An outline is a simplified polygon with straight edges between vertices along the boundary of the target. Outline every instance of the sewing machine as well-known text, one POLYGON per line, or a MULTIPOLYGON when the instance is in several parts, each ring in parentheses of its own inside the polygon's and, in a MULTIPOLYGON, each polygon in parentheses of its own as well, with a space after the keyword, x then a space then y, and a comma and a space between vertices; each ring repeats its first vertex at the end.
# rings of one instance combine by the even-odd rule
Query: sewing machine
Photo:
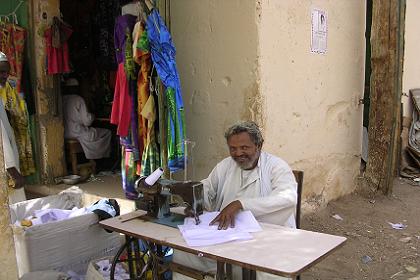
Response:
POLYGON ((181 197, 186 206, 191 208, 191 212, 195 219, 196 225, 200 222, 199 217, 203 212, 204 195, 203 188, 203 184, 200 182, 188 181, 180 181, 161 179, 157 180, 153 185, 146 184, 146 178, 142 177, 135 182, 135 187, 140 196, 136 202, 137 208, 147 211, 147 214, 141 217, 144 219, 173 227, 183 223, 185 215, 173 213, 170 210, 171 202, 170 204, 171 196, 176 195, 181 197))

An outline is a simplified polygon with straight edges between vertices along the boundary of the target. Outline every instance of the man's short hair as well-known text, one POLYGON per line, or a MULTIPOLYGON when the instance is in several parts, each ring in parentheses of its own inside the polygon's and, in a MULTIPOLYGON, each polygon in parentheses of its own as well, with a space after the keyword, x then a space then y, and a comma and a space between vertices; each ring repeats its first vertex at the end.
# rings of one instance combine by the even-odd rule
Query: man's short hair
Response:
POLYGON ((247 132, 251 139, 254 144, 258 147, 262 147, 264 140, 261 132, 258 126, 255 122, 249 121, 243 121, 235 124, 226 130, 225 135, 226 140, 228 140, 232 135, 236 135, 241 133, 243 132, 247 132))

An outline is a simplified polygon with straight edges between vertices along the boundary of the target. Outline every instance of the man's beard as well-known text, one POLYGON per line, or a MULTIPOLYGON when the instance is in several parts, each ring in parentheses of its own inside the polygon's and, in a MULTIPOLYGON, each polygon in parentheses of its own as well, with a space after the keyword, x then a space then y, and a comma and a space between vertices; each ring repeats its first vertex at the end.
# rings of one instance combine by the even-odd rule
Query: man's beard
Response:
POLYGON ((233 157, 234 160, 241 169, 246 170, 251 169, 255 167, 259 157, 260 152, 255 155, 255 157, 245 156, 233 157))

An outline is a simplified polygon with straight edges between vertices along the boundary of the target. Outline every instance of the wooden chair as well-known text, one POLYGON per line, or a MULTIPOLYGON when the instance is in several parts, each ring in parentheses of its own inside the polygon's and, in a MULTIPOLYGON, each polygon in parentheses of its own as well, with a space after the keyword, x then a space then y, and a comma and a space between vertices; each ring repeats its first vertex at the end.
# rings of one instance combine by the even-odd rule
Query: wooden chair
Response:
MULTIPOLYGON (((296 215, 295 219, 296 223, 296 228, 300 229, 301 211, 301 199, 303 187, 303 180, 304 172, 302 171, 297 170, 293 170, 293 173, 295 177, 297 184, 297 196, 296 215)), ((300 276, 299 274, 296 278, 296 280, 301 280, 300 276)))
POLYGON ((297 198, 296 215, 295 220, 296 218, 296 226, 299 230, 300 226, 301 206, 301 200, 303 184, 303 180, 304 172, 302 171, 297 170, 293 170, 293 173, 295 177, 297 184, 297 198))
POLYGON ((81 145, 77 139, 65 139, 65 148, 68 156, 68 160, 70 161, 72 172, 72 174, 76 175, 80 175, 80 169, 83 167, 90 167, 92 171, 92 174, 95 174, 96 170, 96 162, 93 160, 89 160, 89 162, 85 163, 78 163, 78 154, 83 154, 84 156, 84 152, 81 145))

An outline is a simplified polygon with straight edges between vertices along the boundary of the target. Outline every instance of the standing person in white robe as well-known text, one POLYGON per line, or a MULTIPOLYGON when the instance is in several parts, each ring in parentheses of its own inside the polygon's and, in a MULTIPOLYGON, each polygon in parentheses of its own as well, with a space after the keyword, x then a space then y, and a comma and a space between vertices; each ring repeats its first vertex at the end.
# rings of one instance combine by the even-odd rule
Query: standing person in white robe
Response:
POLYGON ((66 83, 65 95, 63 97, 63 109, 65 133, 65 139, 71 139, 73 138, 78 140, 82 147, 86 158, 89 159, 98 159, 105 158, 110 156, 111 140, 111 131, 107 129, 90 127, 95 118, 93 114, 89 113, 85 102, 83 98, 77 94, 78 90, 78 81, 71 77, 66 83))
MULTIPOLYGON (((237 213, 244 210, 250 210, 258 221, 291 227, 296 227, 295 220, 297 197, 297 184, 291 169, 285 161, 261 150, 264 141, 259 127, 253 122, 243 122, 232 126, 226 131, 225 136, 229 150, 230 156, 218 163, 207 178, 203 180, 205 207, 206 211, 222 211, 210 224, 218 224, 220 231, 234 226, 234 220, 237 213)), ((216 272, 216 262, 198 257, 188 253, 176 251, 173 257, 173 262, 205 272, 216 272)), ((257 279, 288 279, 257 271, 257 279)), ((233 267, 233 279, 242 279, 242 270, 238 267, 233 267)), ((186 279, 192 279, 178 273, 173 273, 173 280, 186 279)))
MULTIPOLYGON (((2 100, 0 98, 0 123, 1 129, 4 160, 4 165, 9 178, 8 182, 9 188, 9 204, 13 204, 27 199, 23 188, 25 182, 23 177, 20 172, 19 163, 19 156, 13 130, 8 119, 2 100)), ((8 59, 4 53, 0 52, 0 87, 4 87, 8 77, 10 68, 8 65, 8 59)))

